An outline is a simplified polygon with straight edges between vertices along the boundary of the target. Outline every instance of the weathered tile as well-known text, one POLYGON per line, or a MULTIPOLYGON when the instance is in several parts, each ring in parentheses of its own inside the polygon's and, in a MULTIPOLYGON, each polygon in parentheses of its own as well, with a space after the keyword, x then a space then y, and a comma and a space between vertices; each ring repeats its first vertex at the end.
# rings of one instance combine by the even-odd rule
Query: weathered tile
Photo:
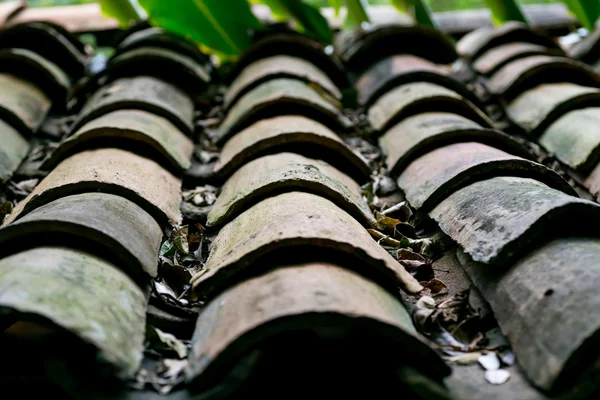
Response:
POLYGON ((341 57, 348 69, 357 72, 363 71, 379 60, 395 54, 411 54, 439 64, 450 64, 457 58, 457 54, 451 41, 437 30, 421 25, 415 25, 407 26, 390 24, 371 27, 370 29, 362 30, 341 48, 341 57))
POLYGON ((0 115, 3 120, 13 126, 21 133, 28 133, 35 132, 39 127, 43 121, 51 105, 50 99, 36 86, 27 81, 12 75, 0 73, 0 86, 2 89, 0 92, 0 115))
POLYGON ((362 197, 361 187, 349 177, 323 161, 307 158, 301 155, 292 153, 280 153, 273 155, 265 156, 247 163, 232 175, 223 186, 220 194, 208 215, 207 225, 212 226, 223 225, 257 202, 270 195, 287 191, 304 191, 317 194, 330 200, 367 226, 375 224, 375 219, 370 209, 362 197))
POLYGON ((207 84, 210 80, 209 72, 205 70, 203 66, 192 58, 174 51, 158 47, 145 46, 131 49, 112 58, 108 63, 107 68, 103 72, 113 77, 136 76, 143 75, 154 76, 158 78, 177 85, 181 89, 192 95, 205 89, 207 84))
POLYGON ((391 90, 378 99, 368 110, 368 117, 373 127, 378 131, 383 132, 388 129, 394 124, 406 118, 419 113, 436 111, 443 112, 452 112, 468 118, 486 127, 491 127, 492 123, 484 113, 468 100, 456 92, 436 84, 425 82, 417 82, 401 85, 391 90))
POLYGON ((0 51, 0 72, 11 74, 30 82, 41 89, 49 98, 53 100, 55 106, 65 107, 69 88, 71 83, 69 77, 58 66, 32 51, 23 49, 4 49, 0 51))
POLYGON ((350 122, 338 108, 328 101, 306 83, 296 80, 281 78, 268 81, 258 86, 242 96, 230 110, 221 125, 215 139, 221 143, 237 132, 260 119, 279 115, 294 114, 304 114, 334 129, 344 129, 350 126, 350 122))
POLYGON ((16 321, 32 321, 38 324, 50 323, 52 328, 59 327, 71 332, 81 339, 97 348, 99 359, 106 364, 121 378, 132 378, 141 363, 144 348, 146 295, 129 277, 112 264, 97 257, 78 250, 48 246, 23 251, 0 260, 0 309, 2 314, 11 317, 16 321))
POLYGON ((306 60, 314 65, 328 76, 338 88, 342 89, 350 86, 344 66, 336 56, 326 49, 325 45, 305 35, 299 34, 295 32, 288 31, 284 32, 271 33, 258 40, 242 53, 239 59, 233 66, 230 76, 231 80, 236 78, 244 68, 261 59, 276 56, 286 55, 306 60))
POLYGON ((418 292, 421 288, 417 281, 390 255, 372 239, 364 227, 352 217, 329 200, 316 195, 300 192, 290 192, 268 198, 250 208, 222 228, 212 245, 212 252, 203 271, 192 278, 192 283, 196 291, 207 296, 212 292, 225 286, 246 268, 258 268, 254 263, 260 258, 279 249, 286 248, 288 252, 294 247, 321 249, 337 256, 343 253, 363 262, 352 265, 356 267, 365 266, 365 272, 383 276, 391 285, 399 285, 409 292, 418 292))
POLYGON ((244 68, 230 85, 224 99, 225 107, 229 108, 233 104, 243 95, 257 86, 269 80, 279 78, 284 78, 299 79, 308 83, 316 85, 339 101, 342 97, 341 91, 337 88, 325 73, 308 61, 295 57, 283 55, 278 55, 258 60, 244 68))
POLYGON ((83 50, 83 45, 73 38, 71 34, 63 28, 51 23, 38 21, 33 21, 9 26, 0 32, 0 48, 17 48, 30 50, 38 54, 48 60, 54 63, 68 75, 74 77, 79 77, 84 74, 87 57, 83 50))
POLYGON ((116 47, 117 55, 135 49, 148 46, 168 49, 176 52, 191 58, 202 65, 209 73, 211 64, 209 57, 201 52, 196 43, 191 40, 181 36, 168 32, 161 28, 157 27, 150 27, 132 33, 126 36, 116 47))
POLYGON ((510 119, 535 137, 541 135, 550 125, 569 111, 585 107, 596 106, 600 106, 600 89, 590 87, 586 87, 568 83, 553 83, 540 85, 532 89, 526 91, 513 100, 506 108, 507 113, 510 119))
POLYGON ((313 154, 354 178, 357 182, 361 183, 370 176, 371 172, 365 159, 345 144, 335 133, 325 126, 309 118, 295 115, 289 115, 265 119, 257 122, 240 132, 227 141, 222 150, 214 169, 215 173, 225 179, 242 165, 263 155, 271 154, 284 151, 300 152, 309 156, 313 154))
POLYGON ((565 215, 571 222, 583 218, 590 222, 600 216, 600 206, 590 201, 580 199, 551 188, 537 181, 526 178, 498 177, 472 184, 452 194, 428 214, 439 223, 441 229, 462 247, 475 261, 500 265, 524 250, 531 247, 531 241, 542 241, 542 234, 550 235, 563 228, 566 222, 560 219, 565 215))
POLYGON ((497 176, 523 176, 535 179, 553 188, 575 196, 577 195, 565 180, 552 170, 538 163, 510 155, 505 152, 481 143, 466 142, 448 145, 434 150, 414 160, 399 176, 398 183, 412 207, 428 211, 457 190, 477 181, 497 176))
POLYGON ((14 172, 26 156, 29 150, 29 145, 26 139, 22 136, 12 127, 0 119, 0 183, 4 183, 8 181, 14 172))
POLYGON ((527 90, 541 84, 555 82, 566 82, 585 86, 600 87, 600 77, 591 68, 580 62, 563 57, 545 56, 544 55, 527 57, 510 62, 500 69, 488 80, 487 85, 491 93, 502 97, 508 102, 527 90))
POLYGON ((600 282, 600 240, 596 238, 574 237, 556 239, 535 249, 502 273, 490 270, 489 266, 473 263, 464 254, 461 258, 463 265, 491 306, 504 334, 508 337, 519 362, 525 372, 534 383, 543 389, 560 391, 567 388, 581 377, 589 379, 586 385, 598 386, 600 382, 589 377, 597 376, 597 339, 600 333, 600 297, 594 295, 600 282))
POLYGON ((148 276, 156 276, 158 251, 162 238, 162 230, 156 221, 145 211, 134 203, 119 196, 99 192, 74 195, 61 198, 37 208, 26 215, 0 230, 0 245, 3 255, 25 248, 30 248, 39 244, 45 245, 53 243, 78 247, 82 246, 85 250, 98 252, 107 257, 112 257, 115 263, 144 288, 148 280, 148 276))
POLYGON ((249 279, 229 289, 210 302, 200 314, 194 335, 187 378, 195 386, 211 386, 225 374, 246 354, 265 340, 301 329, 319 332, 324 328, 336 336, 335 331, 347 336, 349 331, 355 331, 359 326, 367 330, 379 341, 390 341, 388 357, 392 357, 399 352, 415 367, 435 379, 439 379, 449 373, 449 369, 432 350, 417 337, 409 315, 399 300, 374 283, 348 270, 329 263, 305 263, 282 267, 263 275, 249 279))
POLYGON ((545 147, 548 151, 554 154, 562 161, 573 168, 583 171, 588 171, 594 167, 600 159, 600 109, 595 107, 591 107, 568 112, 559 118, 547 128, 539 139, 539 143, 545 147))
POLYGON ((500 131, 485 128, 473 121, 457 114, 442 112, 427 112, 408 117, 388 130, 379 140, 380 145, 386 156, 386 162, 392 176, 398 175, 416 158, 436 148, 449 144, 468 141, 483 143, 523 158, 531 158, 526 149, 511 137, 500 131))
POLYGON ((515 21, 510 21, 498 27, 486 27, 475 30, 469 33, 459 40, 456 46, 456 50, 460 56, 469 59, 476 59, 489 49, 513 42, 523 42, 535 44, 550 48, 560 49, 557 43, 550 37, 536 32, 523 23, 515 21))
POLYGON ((44 163, 42 168, 49 170, 66 158, 84 149, 95 147, 113 147, 122 145, 127 148, 140 151, 145 150, 144 146, 157 153, 158 157, 153 157, 158 163, 171 167, 175 170, 186 169, 190 166, 190 160, 193 150, 193 142, 168 120, 162 117, 146 111, 130 109, 124 109, 107 113, 85 124, 72 135, 63 141, 44 163))
POLYGON ((29 196, 18 204, 5 222, 5 225, 25 215, 36 208, 65 196, 86 192, 95 192, 110 193, 122 196, 142 207, 161 224, 178 225, 181 221, 180 205, 181 199, 181 181, 154 161, 124 150, 113 148, 83 151, 64 160, 45 177, 34 189, 29 196))
POLYGON ((451 76, 451 71, 447 66, 435 64, 422 58, 407 54, 389 56, 388 57, 374 64, 363 73, 359 78, 356 84, 359 103, 368 107, 386 92, 396 86, 408 83, 421 81, 433 83, 449 88, 467 98, 474 100, 474 96, 466 87, 451 76))
POLYGON ((193 130, 194 105, 190 97, 174 86, 161 80, 146 76, 141 76, 130 78, 122 78, 114 81, 98 90, 89 100, 82 110, 72 128, 73 133, 85 124, 110 112, 123 109, 137 109, 153 113, 167 119, 180 130, 190 136, 193 130))
POLYGON ((4 26, 8 19, 14 15, 23 11, 27 6, 27 2, 20 0, 10 1, 0 3, 0 26, 4 26))
POLYGON ((518 59, 536 55, 543 55, 558 56, 563 55, 562 51, 556 48, 550 48, 536 44, 524 42, 512 42, 491 48, 480 56, 473 64, 474 69, 481 74, 486 75, 492 75, 505 65, 513 61, 518 59))

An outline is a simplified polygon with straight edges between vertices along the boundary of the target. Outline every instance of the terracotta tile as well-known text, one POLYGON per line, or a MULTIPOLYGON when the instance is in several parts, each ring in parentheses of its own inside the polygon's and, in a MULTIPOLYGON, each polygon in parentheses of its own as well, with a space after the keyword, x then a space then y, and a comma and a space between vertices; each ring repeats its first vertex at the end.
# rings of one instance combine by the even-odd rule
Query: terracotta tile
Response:
POLYGON ((500 69, 488 80, 487 85, 491 93, 503 97, 506 102, 509 102, 524 92, 540 84, 556 82, 566 82, 585 86, 600 87, 600 77, 589 67, 582 63, 563 57, 541 56, 531 56, 510 62, 500 69))
POLYGON ((401 120, 419 113, 428 112, 452 112, 466 117, 485 127, 491 127, 492 123, 486 115, 473 104, 459 94, 447 88, 427 82, 418 82, 401 85, 391 90, 377 100, 368 110, 368 117, 374 129, 382 133, 401 120))
POLYGON ((557 48, 549 48, 541 45, 525 42, 513 42, 494 47, 488 50, 479 57, 473 64, 474 69, 479 73, 485 75, 492 75, 505 65, 513 61, 518 59, 536 55, 559 56, 565 54, 557 48))
POLYGON ((247 268, 258 268, 254 264, 259 258, 284 247, 289 248, 301 246, 316 249, 323 249, 332 254, 346 254, 362 261, 355 266, 363 265, 371 272, 385 276, 387 281, 396 283, 409 292, 418 292, 421 288, 417 281, 390 255, 372 239, 370 235, 361 224, 329 200, 309 193, 291 192, 268 198, 250 208, 222 228, 212 246, 212 251, 204 270, 191 279, 196 291, 207 296, 224 286, 247 268))
POLYGON ((307 36, 287 31, 289 32, 279 32, 270 34, 258 40, 242 53, 237 61, 232 68, 230 77, 233 81, 243 70, 251 64, 259 60, 273 56, 280 56, 284 55, 299 58, 311 63, 326 74, 338 88, 342 89, 350 86, 344 66, 337 57, 326 50, 325 45, 307 36))
POLYGON ((361 72, 380 60, 395 54, 411 54, 439 64, 450 64, 457 58, 457 54, 451 41, 437 30, 421 25, 404 26, 400 25, 380 25, 364 30, 347 42, 337 46, 348 69, 357 72, 361 72))
MULTIPOLYGON (((59 247, 41 247, 23 251, 0 260, 0 309, 3 315, 8 315, 16 320, 47 321, 74 334, 83 341, 97 347, 99 361, 106 363, 120 378, 132 378, 141 363, 145 336, 145 312, 147 300, 146 295, 129 277, 109 262, 81 251, 59 247)), ((93 358, 92 363, 98 362, 93 358)))
POLYGON ((317 194, 330 200, 367 226, 375 224, 375 219, 369 207, 363 199, 361 187, 349 177, 325 162, 308 158, 297 154, 289 153, 280 153, 259 158, 246 164, 233 174, 224 185, 208 216, 207 225, 212 226, 223 225, 260 200, 271 195, 285 191, 304 191, 317 194))
POLYGON ((22 136, 12 127, 0 119, 0 183, 4 183, 7 182, 26 156, 29 151, 29 144, 26 139, 22 136))
POLYGON ((447 375, 448 369, 434 352, 417 338, 410 318, 400 301, 375 284, 352 272, 329 263, 308 263, 287 266, 245 281, 217 296, 200 314, 193 340, 190 368, 186 378, 199 386, 210 386, 237 363, 244 353, 258 346, 260 342, 271 339, 275 336, 303 329, 318 331, 322 328, 335 326, 341 328, 341 332, 348 332, 349 328, 360 324, 383 341, 393 338, 389 349, 390 355, 400 351, 417 367, 423 368, 434 379, 447 375))
POLYGON ((476 59, 489 49, 513 42, 523 42, 535 44, 550 48, 554 48, 561 49, 558 45, 551 37, 535 32, 526 25, 520 22, 510 21, 498 27, 486 27, 475 30, 469 33, 459 40, 456 45, 456 49, 459 55, 468 59, 476 59))
POLYGON ((0 48, 17 48, 29 50, 38 54, 42 57, 55 64, 69 76, 77 78, 84 74, 87 60, 87 56, 82 50, 84 46, 65 29, 50 23, 38 21, 32 21, 24 23, 15 23, 18 18, 11 21, 11 25, 0 33, 0 48))
POLYGON ((554 154, 562 161, 573 168, 583 171, 588 171, 594 167, 598 162, 600 158, 600 129, 600 108, 592 107, 567 112, 559 118, 547 128, 539 139, 539 143, 550 152, 554 154))
POLYGON ((161 80, 146 76, 141 76, 130 78, 122 78, 114 81, 98 90, 90 99, 83 108, 77 120, 72 127, 73 132, 92 120, 103 116, 111 112, 123 109, 136 109, 153 113, 166 119, 187 135, 191 135, 193 130, 194 106, 190 97, 176 87, 161 80))
POLYGON ((165 81, 175 84, 181 89, 192 95, 204 90, 207 84, 210 80, 209 72, 200 64, 195 60, 186 55, 180 54, 174 51, 158 47, 145 46, 137 48, 130 49, 112 58, 108 63, 107 68, 104 72, 112 77, 135 76, 145 75, 154 76, 165 81))
POLYGON ((196 43, 189 39, 170 33, 159 27, 150 27, 132 33, 126 36, 116 47, 117 55, 131 50, 149 46, 162 48, 170 50, 191 58, 205 68, 210 73, 212 65, 208 56, 201 52, 196 43))
POLYGON ((50 99, 37 87, 27 81, 12 75, 0 73, 0 86, 2 89, 0 92, 0 106, 2 119, 14 127, 21 133, 30 133, 34 132, 38 129, 45 117, 51 105, 50 99))
POLYGON ((358 182, 362 183, 372 174, 365 159, 345 144, 335 133, 325 126, 311 119, 295 115, 288 115, 261 120, 243 130, 228 140, 222 149, 214 170, 221 178, 227 178, 236 170, 244 164, 263 155, 271 154, 283 151, 289 151, 299 153, 318 154, 320 158, 352 177, 358 182))
POLYGON ((259 119, 288 114, 293 110, 293 114, 303 114, 325 124, 332 129, 344 129, 350 126, 350 122, 336 106, 324 98, 315 90, 305 83, 295 80, 281 78, 268 81, 258 86, 241 97, 229 111, 221 126, 215 139, 221 143, 236 133, 259 119))
POLYGON ((0 232, 0 247, 4 256, 23 248, 30 248, 40 244, 58 243, 63 246, 82 246, 86 249, 99 252, 105 257, 112 257, 124 271, 142 287, 146 286, 150 276, 154 277, 157 273, 157 256, 162 237, 162 231, 159 225, 150 215, 137 205, 119 196, 97 192, 74 195, 61 198, 37 208, 11 224, 2 228, 0 232))
POLYGON ((21 11, 27 7, 27 3, 24 1, 15 0, 17 1, 6 1, 0 4, 0 26, 3 26, 6 21, 12 16, 21 11))
POLYGON ((596 106, 600 106, 600 89, 589 87, 585 87, 568 83, 554 83, 541 85, 526 91, 511 102, 506 108, 509 118, 535 137, 540 135, 554 122, 569 111, 585 107, 596 106))
POLYGON ((65 109, 67 97, 71 83, 68 75, 55 64, 29 50, 21 49, 4 49, 0 51, 0 71, 4 73, 8 73, 30 82, 40 88, 53 101, 53 105, 65 109))
POLYGON ((186 169, 190 166, 190 160, 193 150, 193 142, 186 136, 167 119, 146 111, 129 109, 125 109, 107 113, 85 124, 72 135, 62 142, 44 163, 42 168, 49 170, 70 155, 91 147, 113 147, 120 144, 131 149, 131 142, 135 145, 134 149, 143 150, 142 145, 151 149, 161 156, 153 159, 163 165, 167 165, 175 170, 186 169))
POLYGON ((556 239, 535 249, 499 275, 486 266, 472 262, 463 256, 463 265, 490 304, 503 331, 509 339, 518 361, 529 378, 541 389, 561 391, 577 381, 593 380, 583 384, 583 388, 598 387, 599 382, 590 377, 595 376, 597 353, 597 338, 600 331, 600 322, 598 318, 599 296, 594 296, 600 277, 600 241, 596 238, 572 237, 556 239))
POLYGON ((552 170, 540 164, 514 156, 489 146, 473 142, 453 144, 436 149, 418 158, 409 165, 398 178, 398 185, 404 192, 411 206, 422 211, 428 211, 457 190, 477 181, 497 176, 512 176, 533 178, 557 190, 576 196, 576 192, 565 180, 552 170))
POLYGON ((473 101, 476 101, 475 96, 461 83, 451 76, 451 71, 447 66, 435 64, 422 58, 411 55, 403 54, 405 55, 394 55, 384 59, 374 64, 361 75, 356 84, 359 97, 359 103, 366 106, 370 106, 376 100, 394 87, 404 84, 414 82, 428 82, 440 85, 450 89, 473 101))
POLYGON ((596 29, 587 36, 569 48, 567 52, 570 57, 588 63, 593 63, 597 61, 599 57, 600 30, 596 29))
POLYGON ((18 204, 4 223, 7 224, 40 206, 65 196, 86 192, 99 192, 119 195, 137 204, 151 215, 161 224, 178 225, 182 219, 180 211, 181 193, 181 181, 160 166, 156 162, 127 151, 114 148, 84 151, 76 154, 63 161, 54 169, 37 185, 29 196, 18 204))
POLYGON ((436 148, 449 144, 467 141, 483 143, 523 158, 532 158, 524 147, 512 138, 500 131, 485 128, 473 121, 457 114, 442 112, 425 112, 405 119, 388 130, 379 140, 379 144, 386 156, 386 162, 392 176, 398 175, 416 158, 436 148))
POLYGON ((549 235, 561 229, 566 223, 564 216, 571 221, 583 218, 590 222, 600 216, 600 206, 596 203, 565 194, 534 180, 525 178, 499 177, 472 184, 452 194, 428 214, 439 223, 441 229, 455 241, 476 261, 492 264, 501 265, 531 247, 531 242, 540 242, 543 238, 542 233, 549 235))
POLYGON ((257 86, 269 80, 280 78, 285 78, 298 79, 317 86, 339 101, 341 100, 342 94, 325 73, 308 61, 295 57, 283 55, 278 55, 255 61, 242 70, 229 87, 224 99, 225 107, 228 108, 232 105, 242 96, 257 86))

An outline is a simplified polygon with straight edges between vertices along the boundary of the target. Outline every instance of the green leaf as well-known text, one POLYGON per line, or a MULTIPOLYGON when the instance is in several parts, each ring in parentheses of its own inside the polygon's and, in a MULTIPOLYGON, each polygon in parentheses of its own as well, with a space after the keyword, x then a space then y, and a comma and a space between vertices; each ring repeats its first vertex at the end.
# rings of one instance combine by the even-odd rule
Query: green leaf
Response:
POLYGON ((369 22, 369 18, 367 14, 366 9, 368 5, 366 0, 345 0, 347 11, 347 16, 344 25, 344 29, 353 29, 360 28, 363 22, 369 22))
POLYGON ((343 1, 344 0, 328 0, 329 5, 334 9, 336 17, 337 15, 338 17, 343 1))
POLYGON ((568 8, 578 19, 582 26, 583 26, 589 30, 593 30, 596 22, 600 15, 600 0, 564 0, 564 2, 568 8))
POLYGON ((108 16, 116 19, 121 27, 127 27, 136 22, 142 19, 137 10, 130 0, 99 0, 102 12, 108 16))
POLYGON ((306 33, 326 43, 331 43, 333 36, 331 29, 326 19, 321 15, 319 10, 301 0, 256 0, 257 3, 261 3, 269 6, 274 13, 283 13, 290 18, 295 20, 302 28, 306 33))
POLYGON ((527 24, 528 22, 521 9, 520 6, 516 0, 484 0, 490 10, 492 14, 492 19, 494 24, 500 25, 508 21, 517 21, 522 22, 527 24))
POLYGON ((139 0, 140 4, 148 14, 149 19, 152 23, 172 32, 192 39, 211 49, 229 57, 238 55, 244 49, 250 45, 251 41, 249 31, 253 29, 259 29, 263 27, 252 13, 247 0, 139 0))
POLYGON ((423 25, 432 27, 438 29, 433 18, 432 13, 428 5, 422 0, 391 0, 393 6, 400 11, 408 14, 412 16, 416 23, 423 25))

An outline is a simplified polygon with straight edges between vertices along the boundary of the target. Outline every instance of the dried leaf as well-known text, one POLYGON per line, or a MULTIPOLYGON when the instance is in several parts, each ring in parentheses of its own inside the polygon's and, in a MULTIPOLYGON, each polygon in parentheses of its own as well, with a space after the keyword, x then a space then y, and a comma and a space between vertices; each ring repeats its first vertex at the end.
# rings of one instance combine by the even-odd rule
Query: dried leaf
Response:
POLYGON ((446 284, 440 280, 435 278, 425 282, 420 282, 423 287, 429 289, 433 295, 439 295, 448 293, 449 290, 446 284))
POLYGON ((495 385, 499 385, 505 383, 510 377, 510 372, 506 370, 503 370, 499 369, 497 370, 489 370, 485 371, 485 377, 487 381, 491 384, 495 385))
POLYGON ((374 229, 367 229, 367 230, 372 236, 380 241, 382 241, 387 244, 396 247, 405 247, 407 246, 403 246, 403 242, 402 242, 382 233, 374 229))
POLYGON ((396 226, 396 225, 401 223, 403 221, 389 217, 386 216, 378 212, 375 213, 377 223, 376 224, 377 229, 388 232, 393 233, 396 226))
POLYGON ((0 221, 1 223, 6 214, 7 215, 11 213, 13 209, 13 203, 9 201, 4 201, 6 202, 0 203, 0 221))
POLYGON ((499 359, 495 352, 487 352, 489 353, 482 354, 478 359, 479 364, 486 370, 489 371, 493 370, 497 370, 499 369, 501 364, 499 359))
POLYGON ((216 200, 216 194, 218 190, 216 187, 209 185, 205 185, 203 186, 199 186, 192 190, 185 191, 182 193, 182 197, 185 202, 190 202, 197 206, 205 206, 214 204, 216 200))
POLYGON ((419 261, 426 262, 426 260, 423 256, 418 253, 415 252, 408 248, 397 249, 396 258, 399 260, 415 260, 419 261))
POLYGON ((157 328, 153 328, 155 331, 160 341, 171 349, 175 351, 180 358, 183 359, 188 355, 188 349, 187 345, 170 333, 166 333, 157 328))
POLYGON ((432 297, 424 296, 419 299, 415 305, 415 308, 413 317, 418 327, 424 328, 429 318, 434 311, 436 307, 435 301, 432 297))
POLYGON ((402 221, 409 222, 412 218, 413 214, 412 210, 405 200, 395 205, 382 211, 383 215, 394 217, 399 219, 402 221))

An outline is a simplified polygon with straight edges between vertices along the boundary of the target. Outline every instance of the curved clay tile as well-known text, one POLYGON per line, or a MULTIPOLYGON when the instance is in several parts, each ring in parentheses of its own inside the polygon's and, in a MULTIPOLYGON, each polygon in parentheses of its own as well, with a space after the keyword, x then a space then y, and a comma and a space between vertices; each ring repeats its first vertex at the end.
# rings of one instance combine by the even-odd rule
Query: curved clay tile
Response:
POLYGON ((0 183, 4 183, 8 181, 27 155, 30 147, 26 139, 16 130, 5 122, 0 119, 0 183))
POLYGON ((18 130, 20 134, 32 133, 38 130, 51 106, 51 101, 41 89, 27 81, 12 75, 0 73, 0 107, 0 118, 18 130))
POLYGON ((515 42, 505 44, 492 48, 481 55, 473 64, 473 68, 480 74, 491 76, 501 68, 508 63, 518 59, 536 55, 559 56, 564 54, 561 50, 554 48, 550 48, 536 44, 524 42, 515 42))

